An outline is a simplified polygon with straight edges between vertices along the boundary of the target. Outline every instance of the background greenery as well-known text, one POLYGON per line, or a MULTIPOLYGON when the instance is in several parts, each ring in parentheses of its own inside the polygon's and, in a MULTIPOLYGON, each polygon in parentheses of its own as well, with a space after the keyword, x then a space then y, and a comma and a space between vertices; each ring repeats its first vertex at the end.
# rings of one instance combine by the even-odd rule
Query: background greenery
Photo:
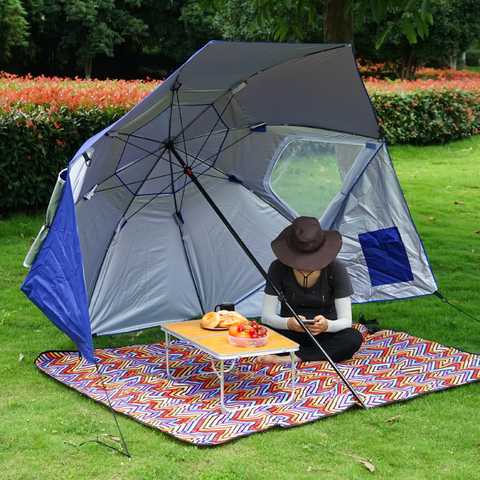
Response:
MULTIPOLYGON (((0 215, 21 211, 38 211, 47 205, 58 174, 68 163, 86 140, 118 119, 134 105, 132 99, 135 93, 140 100, 160 82, 102 82, 61 80, 57 79, 6 76, 0 79, 0 188, 0 215)), ((410 144, 415 145, 441 144, 479 134, 480 126, 480 75, 467 72, 448 71, 450 76, 455 75, 458 79, 451 82, 441 78, 446 75, 442 70, 423 69, 419 72, 430 80, 411 82, 365 82, 378 120, 388 145, 410 144)), ((367 64, 360 69, 375 75, 379 72, 389 71, 388 65, 367 64)))
MULTIPOLYGON (((478 47, 480 39, 480 3, 476 0, 308 0, 171 0, 159 2, 152 0, 0 0, 0 69, 11 73, 56 76, 135 79, 148 77, 161 78, 167 76, 210 40, 311 42, 318 43, 353 43, 358 58, 374 61, 391 61, 396 63, 395 74, 400 78, 409 78, 420 65, 455 67, 466 62, 465 51, 478 47), (343 12, 351 3, 354 7, 351 15, 343 12), (380 49, 375 47, 383 39, 380 49)), ((468 64, 478 66, 478 56, 471 52, 468 64)))
POLYGON ((44 208, 50 198, 54 184, 60 171, 65 168, 76 152, 86 140, 106 127, 125 114, 127 109, 121 106, 101 107, 93 105, 71 109, 65 106, 51 109, 49 105, 28 104, 16 106, 9 111, 0 109, 0 188, 2 192, 0 199, 0 215, 23 209, 32 211, 44 208))
MULTIPOLYGON (((480 469, 480 433, 477 416, 480 382, 431 394, 409 401, 370 410, 352 409, 340 415, 291 429, 274 429, 212 448, 190 446, 122 416, 117 418, 132 459, 94 443, 85 443, 97 438, 117 447, 121 446, 114 421, 109 410, 46 376, 32 364, 43 350, 75 350, 71 341, 51 324, 19 290, 27 271, 21 264, 43 221, 43 216, 17 215, 8 220, 0 218, 0 379, 0 468, 4 479, 108 479, 243 480, 251 479, 296 480, 317 478, 337 480, 369 479, 422 480, 428 479, 455 480, 476 478, 480 469), (367 461, 376 468, 372 474, 362 461, 367 461)), ((480 139, 474 138, 441 146, 418 147, 402 146, 390 148, 394 164, 413 218, 422 239, 441 293, 454 305, 478 318, 480 267, 479 201, 480 189, 480 139)), ((355 318, 361 310, 367 318, 378 318, 381 327, 400 331, 480 354, 480 323, 433 296, 353 306, 355 318)), ((158 328, 139 333, 95 338, 95 347, 124 345, 160 341, 162 336, 158 328)))

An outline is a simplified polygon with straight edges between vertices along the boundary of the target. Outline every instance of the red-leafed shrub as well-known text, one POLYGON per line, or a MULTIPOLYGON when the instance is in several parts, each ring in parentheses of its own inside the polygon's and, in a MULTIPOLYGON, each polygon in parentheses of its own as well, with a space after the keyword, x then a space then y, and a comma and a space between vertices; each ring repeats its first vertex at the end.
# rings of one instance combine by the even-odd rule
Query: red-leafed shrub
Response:
MULTIPOLYGON (((0 190, 0 213, 22 208, 45 208, 58 173, 68 162, 86 140, 119 118, 161 83, 153 81, 91 81, 41 77, 18 77, 0 72, 0 190)), ((418 145, 441 143, 478 134, 480 129, 480 74, 465 71, 418 69, 415 81, 398 81, 386 80, 394 70, 394 66, 389 64, 364 64, 360 69, 380 125, 389 145, 408 143, 418 145)))
POLYGON ((53 77, 20 77, 0 71, 0 108, 5 108, 12 105, 20 105, 35 104, 48 106, 51 110, 64 106, 71 110, 75 110, 79 108, 96 107, 112 107, 130 109, 162 82, 156 81, 139 81, 109 80, 105 81, 61 78, 53 77))
POLYGON ((0 72, 0 188, 2 192, 0 196, 0 214, 21 209, 44 208, 48 202, 59 171, 63 169, 86 140, 122 116, 156 87, 161 82, 92 81, 39 77, 18 77, 0 72))

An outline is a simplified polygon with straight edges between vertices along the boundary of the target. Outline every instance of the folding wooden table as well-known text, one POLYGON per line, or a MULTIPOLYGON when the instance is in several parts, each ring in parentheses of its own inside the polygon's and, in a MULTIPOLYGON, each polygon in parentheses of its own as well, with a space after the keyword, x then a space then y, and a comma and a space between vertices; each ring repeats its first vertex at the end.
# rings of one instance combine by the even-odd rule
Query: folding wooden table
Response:
POLYGON ((182 380, 172 376, 170 372, 169 353, 171 335, 186 342, 211 356, 213 371, 220 379, 220 401, 222 414, 251 407, 246 406, 233 408, 225 407, 224 373, 233 373, 236 360, 246 357, 256 357, 260 355, 290 353, 291 357, 291 365, 292 389, 289 398, 283 402, 272 402, 267 405, 293 404, 295 388, 295 352, 300 348, 298 344, 268 328, 268 341, 266 345, 259 347, 238 347, 229 343, 227 335, 229 331, 208 330, 201 327, 201 320, 191 320, 160 325, 166 336, 166 363, 167 377, 173 381, 182 380), (220 362, 220 371, 215 367, 214 358, 220 362), (224 363, 231 359, 231 364, 226 371, 224 363))

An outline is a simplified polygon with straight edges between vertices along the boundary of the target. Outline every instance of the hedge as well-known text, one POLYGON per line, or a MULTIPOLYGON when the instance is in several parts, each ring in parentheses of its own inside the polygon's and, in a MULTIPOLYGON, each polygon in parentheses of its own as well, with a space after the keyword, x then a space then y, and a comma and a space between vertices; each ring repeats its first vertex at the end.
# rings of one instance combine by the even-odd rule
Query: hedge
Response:
POLYGON ((47 105, 17 105, 9 111, 0 110, 0 214, 5 214, 20 210, 43 210, 47 204, 59 172, 64 169, 80 147, 86 140, 122 116, 127 110, 123 107, 82 107, 72 110, 64 106, 52 111, 47 105))
POLYGON ((441 144, 478 134, 480 127, 480 93, 463 90, 445 88, 432 90, 420 90, 409 92, 396 91, 387 93, 373 90, 369 91, 376 115, 383 133, 389 145, 409 144, 418 146, 422 145, 441 144))
POLYGON ((0 189, 0 216, 19 210, 43 210, 47 204, 58 174, 68 163, 86 140, 122 116, 158 85, 160 81, 87 80, 50 77, 20 77, 0 71, 0 189))
MULTIPOLYGON (((125 82, 121 81, 89 82, 77 80, 34 78, 29 77, 19 78, 0 72, 0 212, 4 215, 17 210, 45 209, 59 171, 64 168, 85 141, 120 117, 157 86, 160 82, 125 82)), ((418 145, 439 144, 478 134, 480 129, 480 75, 469 72, 441 71, 430 69, 419 70, 420 78, 414 81, 393 82, 387 80, 365 79, 365 84, 384 135, 389 145, 408 144, 418 145)))

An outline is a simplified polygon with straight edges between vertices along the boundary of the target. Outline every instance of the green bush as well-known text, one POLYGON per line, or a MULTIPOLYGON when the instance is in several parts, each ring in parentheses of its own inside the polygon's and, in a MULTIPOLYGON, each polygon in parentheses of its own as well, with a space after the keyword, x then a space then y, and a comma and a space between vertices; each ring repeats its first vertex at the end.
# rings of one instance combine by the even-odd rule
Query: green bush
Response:
POLYGON ((479 66, 480 53, 480 49, 471 49, 466 51, 466 60, 465 62, 467 66, 479 66))
POLYGON ((465 90, 443 88, 445 89, 427 89, 403 92, 394 90, 387 92, 370 91, 370 96, 382 130, 389 145, 398 145, 403 144, 420 145, 441 144, 478 134, 480 127, 480 98, 477 93, 465 90))
POLYGON ((58 109, 52 109, 48 106, 30 103, 13 105, 6 109, 0 111, 0 188, 2 193, 0 197, 0 215, 6 215, 18 211, 33 211, 45 209, 59 173, 65 167, 86 140, 122 116, 126 111, 125 107, 81 107, 73 110, 63 106, 58 109))
MULTIPOLYGON (((0 215, 21 211, 43 211, 47 205, 59 172, 65 167, 86 140, 124 115, 129 108, 125 106, 105 107, 89 105, 73 109, 64 106, 54 109, 48 104, 23 103, 17 102, 0 111, 0 215)), ((480 94, 476 84, 464 88, 449 86, 441 81, 427 80, 421 87, 406 83, 367 83, 367 88, 382 130, 389 145, 413 144, 418 145, 441 144, 478 134, 480 127, 480 94)))

